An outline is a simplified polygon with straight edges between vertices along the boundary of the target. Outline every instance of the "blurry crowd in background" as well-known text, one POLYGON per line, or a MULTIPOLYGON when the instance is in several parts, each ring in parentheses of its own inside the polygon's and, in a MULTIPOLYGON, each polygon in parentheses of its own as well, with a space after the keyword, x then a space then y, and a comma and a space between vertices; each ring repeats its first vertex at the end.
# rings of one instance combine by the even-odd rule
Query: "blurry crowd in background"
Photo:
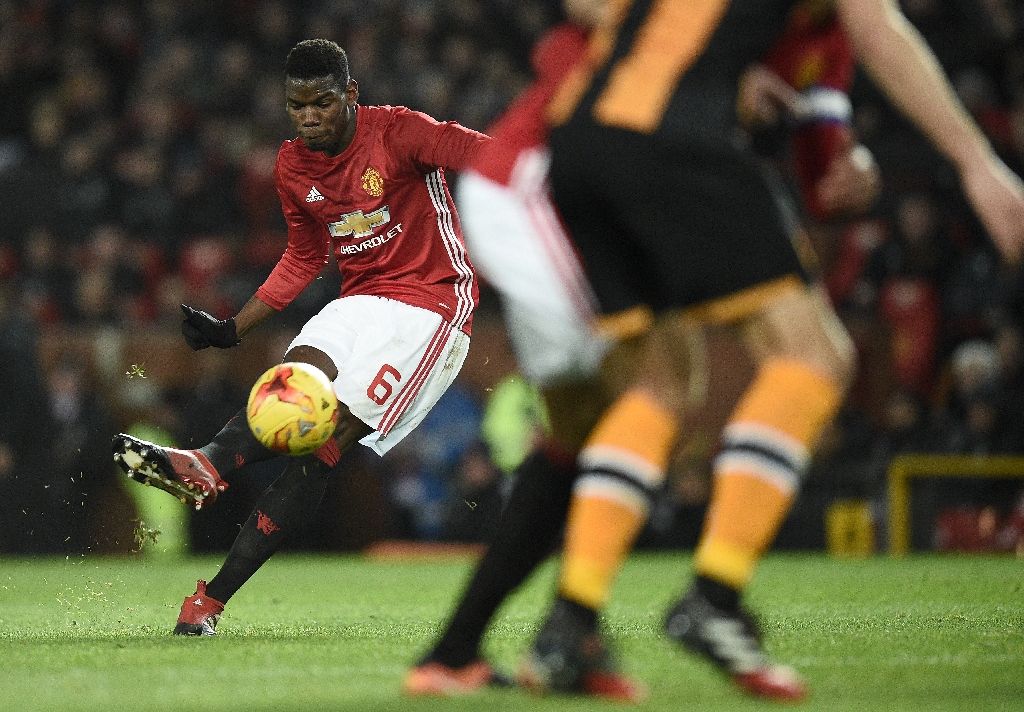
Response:
MULTIPOLYGON (((346 48, 363 104, 402 104, 482 131, 529 79, 528 50, 537 36, 559 18, 557 3, 540 0, 337 0, 297 4, 271 0, 182 3, 165 0, 0 0, 0 551, 20 554, 138 549, 143 507, 111 463, 108 439, 121 429, 182 446, 204 444, 244 402, 252 378, 279 357, 302 322, 338 292, 333 267, 275 321, 229 352, 191 354, 178 336, 181 302, 230 316, 260 285, 286 244, 271 170, 279 143, 292 134, 284 112, 282 63, 292 44, 307 37, 329 37, 346 48)), ((960 193, 955 174, 862 78, 853 91, 856 129, 881 166, 885 188, 872 213, 853 222, 811 227, 829 293, 859 346, 860 375, 836 424, 826 436, 805 494, 780 537, 780 546, 815 547, 823 544, 822 511, 836 498, 857 498, 883 506, 886 467, 899 452, 1024 454, 1024 270, 1002 266, 960 193)), ((510 471, 544 426, 543 407, 513 370, 494 295, 485 288, 469 368, 414 435, 384 460, 360 448, 349 454, 304 547, 355 550, 381 538, 480 542, 493 524, 510 471)), ((904 0, 904 10, 934 48, 961 98, 1010 167, 1024 174, 1024 3, 1012 0, 904 0)), ((690 545, 707 490, 714 429, 710 424, 681 443, 671 484, 662 495, 645 538, 650 545, 690 545)), ((225 548, 281 464, 271 462, 233 480, 230 495, 187 521, 193 550, 225 548)), ((964 504, 994 512, 991 547, 1005 546, 1007 525, 1024 514, 1020 480, 976 480, 932 492, 932 509, 964 504)), ((926 530, 915 543, 931 546, 926 530)))

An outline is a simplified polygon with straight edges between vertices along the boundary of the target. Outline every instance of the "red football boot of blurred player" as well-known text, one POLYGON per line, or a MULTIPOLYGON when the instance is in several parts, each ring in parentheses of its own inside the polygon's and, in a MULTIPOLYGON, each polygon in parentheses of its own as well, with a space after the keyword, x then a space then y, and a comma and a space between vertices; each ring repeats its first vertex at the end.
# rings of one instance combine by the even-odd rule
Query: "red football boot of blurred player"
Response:
POLYGON ((558 600, 542 626, 528 654, 521 664, 517 675, 519 684, 537 694, 572 694, 589 696, 615 702, 631 704, 642 702, 647 696, 646 689, 623 674, 598 630, 578 619, 562 600, 558 600))
POLYGON ((489 687, 507 687, 511 685, 511 681, 496 671, 490 664, 483 660, 476 660, 460 667, 451 667, 436 661, 426 661, 410 669, 403 682, 403 691, 406 695, 413 696, 450 697, 473 693, 489 687))

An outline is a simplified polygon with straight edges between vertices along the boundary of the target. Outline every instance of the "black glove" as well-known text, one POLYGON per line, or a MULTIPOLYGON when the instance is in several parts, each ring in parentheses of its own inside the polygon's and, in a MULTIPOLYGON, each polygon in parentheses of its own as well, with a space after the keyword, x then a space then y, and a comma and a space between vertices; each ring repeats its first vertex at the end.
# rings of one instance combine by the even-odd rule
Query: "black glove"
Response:
POLYGON ((181 308, 185 318, 182 323, 182 333, 189 347, 196 351, 212 346, 219 348, 229 348, 239 344, 240 340, 237 335, 235 322, 233 318, 219 320, 208 313, 182 304, 181 308))

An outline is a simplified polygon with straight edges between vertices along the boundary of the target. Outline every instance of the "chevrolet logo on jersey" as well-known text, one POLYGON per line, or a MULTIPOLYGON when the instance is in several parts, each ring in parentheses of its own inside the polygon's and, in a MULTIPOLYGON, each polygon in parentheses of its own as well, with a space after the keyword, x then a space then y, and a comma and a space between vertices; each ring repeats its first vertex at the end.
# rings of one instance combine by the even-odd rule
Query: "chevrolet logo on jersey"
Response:
POLYGON ((373 230, 388 223, 391 219, 388 207, 384 206, 366 215, 360 210, 344 214, 339 221, 327 224, 332 237, 344 237, 351 236, 359 238, 367 237, 373 234, 373 230))

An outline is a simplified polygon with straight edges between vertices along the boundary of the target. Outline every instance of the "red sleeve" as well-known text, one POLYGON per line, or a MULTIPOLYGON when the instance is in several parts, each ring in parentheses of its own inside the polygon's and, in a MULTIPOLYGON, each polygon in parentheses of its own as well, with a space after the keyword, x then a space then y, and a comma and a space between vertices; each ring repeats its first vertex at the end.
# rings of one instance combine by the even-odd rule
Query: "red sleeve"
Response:
POLYGON ((297 297, 321 272, 326 261, 327 244, 322 227, 313 221, 294 201, 285 188, 278 165, 275 169, 275 183, 288 229, 288 244, 283 254, 266 280, 256 293, 256 297, 277 310, 281 310, 297 297))
POLYGON ((805 205, 811 214, 820 218, 827 217, 817 198, 816 184, 826 172, 833 159, 845 152, 856 142, 850 123, 852 111, 847 92, 852 81, 855 63, 851 45, 835 13, 816 15, 809 6, 798 6, 791 16, 785 31, 764 59, 764 63, 804 96, 808 112, 801 120, 793 136, 795 172, 805 205))
POLYGON ((446 168, 457 170, 469 167, 479 152, 491 139, 485 134, 471 130, 453 121, 440 122, 425 114, 399 106, 394 111, 386 131, 386 140, 397 155, 410 157, 422 172, 428 172, 436 168, 446 168))
POLYGON ((540 82, 555 84, 559 83, 571 69, 577 65, 584 56, 587 48, 587 32, 578 25, 566 22, 556 26, 550 30, 537 41, 531 53, 531 63, 534 74, 540 82))
POLYGON ((761 61, 800 92, 815 87, 825 87, 845 92, 849 90, 854 75, 855 59, 852 46, 835 12, 819 15, 799 5, 790 16, 783 32, 761 61))

